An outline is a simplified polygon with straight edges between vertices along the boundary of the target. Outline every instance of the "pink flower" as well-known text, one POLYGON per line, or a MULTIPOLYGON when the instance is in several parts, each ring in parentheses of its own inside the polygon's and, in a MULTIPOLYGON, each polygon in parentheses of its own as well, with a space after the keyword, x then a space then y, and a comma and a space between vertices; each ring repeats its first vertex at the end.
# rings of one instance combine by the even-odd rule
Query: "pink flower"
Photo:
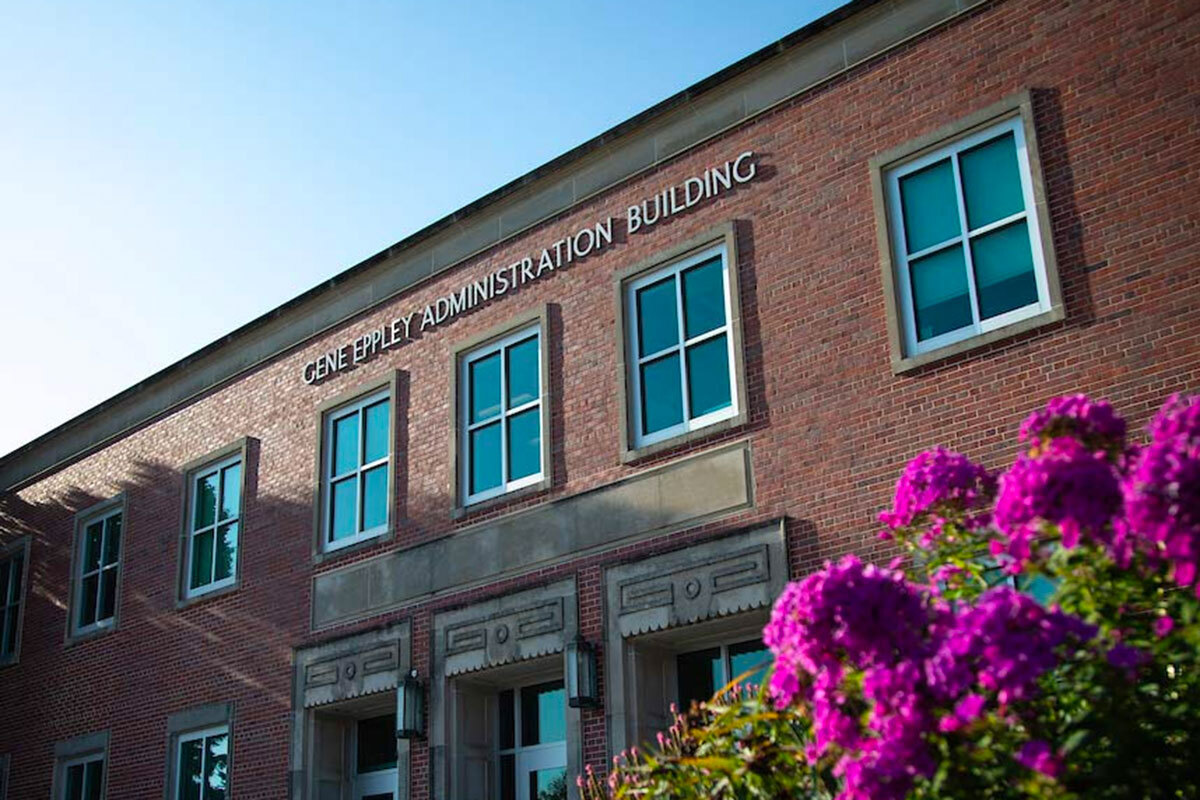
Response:
POLYGON ((1051 748, 1047 742, 1040 740, 1030 740, 1022 745, 1015 758, 1019 763, 1027 768, 1041 773, 1052 778, 1057 778, 1062 769, 1062 760, 1051 748))
POLYGON ((1154 628, 1155 634, 1160 638, 1167 637, 1174 628, 1174 620, 1169 616, 1163 616, 1155 621, 1154 628))
POLYGON ((892 510, 880 513, 880 520, 888 527, 880 536, 890 538, 895 531, 929 522, 930 528, 921 540, 926 547, 942 532, 946 515, 959 516, 966 515, 968 524, 982 524, 987 521, 983 510, 994 494, 995 480, 983 466, 973 463, 964 455, 941 447, 921 453, 910 461, 896 486, 892 510))

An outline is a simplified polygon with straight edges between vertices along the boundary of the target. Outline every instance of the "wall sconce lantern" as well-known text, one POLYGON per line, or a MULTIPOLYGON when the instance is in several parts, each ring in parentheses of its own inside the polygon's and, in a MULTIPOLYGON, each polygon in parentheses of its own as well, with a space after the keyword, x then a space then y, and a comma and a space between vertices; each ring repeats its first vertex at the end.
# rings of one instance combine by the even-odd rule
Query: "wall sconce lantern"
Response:
POLYGON ((597 682, 596 657, 594 648, 578 633, 575 638, 567 644, 565 653, 566 663, 566 684, 569 706, 573 708, 594 707, 599 705, 597 682))
POLYGON ((422 683, 418 678, 417 669, 412 669, 400 680, 397 690, 397 725, 396 736, 400 739, 410 739, 424 736, 424 688, 422 683))

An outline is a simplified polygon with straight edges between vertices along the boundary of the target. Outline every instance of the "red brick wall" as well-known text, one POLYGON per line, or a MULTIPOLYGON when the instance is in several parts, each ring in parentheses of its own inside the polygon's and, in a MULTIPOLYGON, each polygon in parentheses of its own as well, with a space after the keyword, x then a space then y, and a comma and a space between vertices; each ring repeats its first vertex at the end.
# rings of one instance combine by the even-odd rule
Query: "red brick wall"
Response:
MULTIPOLYGON (((1058 393, 1083 391, 1112 399, 1139 427, 1168 392, 1200 390, 1200 208, 1200 14, 1194 1, 1009 0, 988 4, 532 231, 371 312, 4 500, 4 535, 35 533, 20 665, 0 670, 0 753, 12 754, 11 799, 48 796, 55 740, 110 729, 109 797, 161 797, 167 715, 196 704, 235 701, 232 786, 238 799, 286 796, 292 648, 404 616, 412 618, 414 663, 426 675, 432 611, 573 573, 579 582, 581 625, 589 640, 601 642, 602 565, 765 519, 787 515, 791 564, 797 574, 849 549, 880 557, 873 524, 903 463, 922 448, 941 442, 999 466, 1012 457, 1015 428, 1031 407, 1058 393), (309 585, 314 572, 442 536, 483 516, 452 521, 448 445, 450 351, 455 343, 543 303, 556 304, 554 454, 566 477, 547 494, 568 495, 624 477, 678 453, 626 467, 619 460, 613 273, 728 219, 738 219, 750 423, 719 439, 751 438, 757 502, 754 510, 660 541, 556 568, 315 636, 309 633, 309 585), (1064 322, 898 377, 891 373, 867 159, 1027 87, 1031 90, 1067 315, 1064 322), (748 148, 760 153, 765 177, 498 300, 319 387, 300 383, 300 367, 312 357, 586 225, 748 148), (400 420, 396 540, 313 567, 311 557, 313 468, 318 404, 394 368, 408 373, 407 417, 400 420), (245 500, 240 590, 176 611, 174 591, 184 464, 244 435, 260 441, 245 500), (94 641, 63 645, 73 513, 120 490, 127 493, 120 629, 94 641)), ((603 711, 584 713, 587 761, 606 761, 603 711)), ((415 799, 428 796, 428 754, 417 746, 411 768, 415 799)))

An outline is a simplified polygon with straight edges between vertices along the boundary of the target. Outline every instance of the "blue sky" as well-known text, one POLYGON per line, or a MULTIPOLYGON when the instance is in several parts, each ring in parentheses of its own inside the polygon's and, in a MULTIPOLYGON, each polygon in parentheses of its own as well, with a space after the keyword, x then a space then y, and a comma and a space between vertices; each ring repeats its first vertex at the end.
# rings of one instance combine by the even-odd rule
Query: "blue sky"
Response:
POLYGON ((0 453, 6 453, 362 259, 842 4, 843 0, 642 2, 242 2, 0 2, 0 341, 0 372, 11 389, 0 396, 0 453))

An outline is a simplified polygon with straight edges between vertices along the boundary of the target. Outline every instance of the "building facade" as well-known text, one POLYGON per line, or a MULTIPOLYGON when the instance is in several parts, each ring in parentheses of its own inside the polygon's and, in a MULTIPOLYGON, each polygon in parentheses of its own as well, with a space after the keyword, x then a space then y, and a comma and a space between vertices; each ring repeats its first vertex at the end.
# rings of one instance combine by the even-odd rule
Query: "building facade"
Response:
POLYGON ((760 627, 783 584, 846 552, 885 559, 874 521, 905 461, 937 442, 1003 465, 1021 417, 1053 395, 1081 391, 1111 399, 1141 425, 1167 393, 1200 389, 1200 12, 1193 1, 858 0, 455 213, 0 460, 0 797, 466 799, 571 797, 574 775, 663 728, 672 702, 688 701, 762 665, 760 627), (419 697, 423 721, 396 712, 419 697))

